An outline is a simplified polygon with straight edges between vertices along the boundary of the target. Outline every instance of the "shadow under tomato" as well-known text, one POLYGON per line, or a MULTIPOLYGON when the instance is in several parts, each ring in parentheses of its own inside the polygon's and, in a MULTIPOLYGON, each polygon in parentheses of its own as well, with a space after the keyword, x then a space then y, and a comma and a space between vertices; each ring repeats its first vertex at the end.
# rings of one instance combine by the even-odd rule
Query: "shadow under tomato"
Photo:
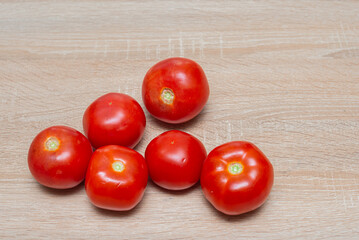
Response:
POLYGON ((62 197, 75 194, 81 191, 84 187, 84 182, 81 182, 80 184, 72 188, 68 189, 56 189, 47 187, 40 184, 37 184, 38 188, 43 192, 47 194, 55 195, 61 197, 62 197))
POLYGON ((224 221, 231 222, 236 222, 247 221, 257 217, 266 207, 269 197, 266 202, 258 208, 249 212, 238 215, 228 215, 221 212, 214 208, 210 202, 203 196, 203 201, 211 210, 215 216, 224 221))
POLYGON ((174 130, 179 130, 186 131, 186 128, 188 128, 196 124, 204 119, 206 114, 204 111, 206 107, 206 105, 203 110, 195 117, 187 122, 176 124, 167 123, 157 119, 150 114, 148 116, 148 122, 150 122, 157 126, 168 130, 165 131, 174 130))
MULTIPOLYGON (((148 144, 148 141, 147 143, 145 142, 143 137, 142 136, 140 140, 136 145, 136 146, 132 148, 134 150, 141 154, 143 156, 145 155, 143 154, 138 150, 142 149, 142 145, 148 144)), ((146 132, 146 129, 145 130, 146 132)))
POLYGON ((171 190, 163 188, 154 183, 150 178, 147 185, 152 185, 152 187, 158 190, 163 193, 167 194, 176 195, 185 195, 190 193, 196 189, 199 188, 200 185, 198 181, 195 185, 194 185, 189 188, 181 190, 171 190))
POLYGON ((92 207, 97 214, 99 214, 103 215, 107 217, 128 217, 134 214, 139 211, 139 208, 142 201, 136 206, 136 207, 130 210, 126 211, 116 211, 99 208, 95 206, 89 202, 92 206, 92 207))

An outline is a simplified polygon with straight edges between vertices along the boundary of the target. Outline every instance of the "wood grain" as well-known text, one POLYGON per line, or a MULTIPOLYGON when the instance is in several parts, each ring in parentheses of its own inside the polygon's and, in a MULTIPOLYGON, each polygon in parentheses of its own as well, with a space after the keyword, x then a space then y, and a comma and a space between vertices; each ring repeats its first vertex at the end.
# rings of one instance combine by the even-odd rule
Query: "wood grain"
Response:
POLYGON ((207 238, 230 239, 359 239, 359 1, 353 1, 107 1, 103 0, 61 1, 40 0, 14 1, 0 0, 0 190, 0 239, 56 239, 203 239, 207 238), (151 139, 165 130, 177 128, 193 134, 203 141, 208 151, 218 145, 231 140, 249 140, 259 146, 272 162, 275 170, 275 183, 269 199, 264 206, 253 212, 236 217, 229 217, 216 212, 205 200, 198 185, 184 192, 170 192, 162 190, 150 182, 143 200, 132 212, 120 213, 99 210, 89 203, 83 185, 71 190, 59 191, 46 189, 37 184, 27 169, 27 150, 34 136, 48 126, 62 124, 82 130, 81 118, 85 108, 97 97, 108 92, 122 92, 132 95, 143 106, 140 93, 142 80, 147 70, 156 62, 171 56, 183 56, 193 59, 202 65, 210 82, 211 92, 210 99, 203 112, 194 120, 177 126, 165 124, 155 120, 146 112, 148 122, 144 137, 136 149, 143 154, 147 144, 151 139))

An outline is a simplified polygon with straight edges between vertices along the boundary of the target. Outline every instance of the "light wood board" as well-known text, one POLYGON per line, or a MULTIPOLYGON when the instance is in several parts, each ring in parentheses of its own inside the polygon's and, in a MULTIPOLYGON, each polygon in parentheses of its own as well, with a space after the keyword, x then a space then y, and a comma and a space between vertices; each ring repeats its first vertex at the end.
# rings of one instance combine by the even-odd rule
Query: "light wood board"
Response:
POLYGON ((73 1, 54 1, 44 0, 22 1, 0 0, 0 239, 207 239, 359 239, 359 1, 115 1, 91 0, 73 1), (99 210, 89 203, 83 185, 71 190, 61 191, 49 190, 36 183, 27 168, 27 150, 34 136, 41 130, 52 125, 67 125, 82 131, 82 115, 87 106, 96 98, 108 92, 120 92, 130 94, 143 106, 141 95, 141 83, 146 72, 155 62, 172 56, 183 56, 197 61, 203 68, 209 80, 211 92, 210 99, 203 112, 193 121, 179 125, 168 125, 155 120, 146 112, 147 126, 143 140, 136 148, 142 155, 150 140, 165 130, 176 129, 187 131, 202 140, 208 151, 221 144, 233 140, 245 140, 254 142, 272 162, 275 170, 275 182, 270 197, 264 206, 254 212, 235 217, 229 217, 219 213, 204 199, 199 185, 183 192, 174 193, 162 190, 149 182, 143 201, 132 212, 122 213, 99 210))

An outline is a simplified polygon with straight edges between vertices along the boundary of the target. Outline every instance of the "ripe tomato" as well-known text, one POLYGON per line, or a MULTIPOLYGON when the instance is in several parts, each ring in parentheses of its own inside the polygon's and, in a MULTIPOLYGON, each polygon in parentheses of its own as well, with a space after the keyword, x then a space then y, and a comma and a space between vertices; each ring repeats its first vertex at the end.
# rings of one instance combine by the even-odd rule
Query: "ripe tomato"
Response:
POLYGON ((183 58, 169 58, 158 63, 149 69, 144 79, 142 87, 142 98, 147 109, 152 115, 158 119, 168 123, 180 123, 185 122, 193 118, 199 114, 208 100, 209 94, 209 87, 207 79, 204 72, 199 64, 189 59, 183 58))
POLYGON ((87 135, 93 147, 96 148, 107 145, 119 145, 132 148, 139 142, 144 132, 146 121, 144 113, 138 102, 128 95, 119 93, 109 93, 100 97, 91 104, 86 110, 83 117, 83 126, 85 134, 87 135))
POLYGON ((91 202, 97 207, 110 210, 123 211, 129 210, 133 208, 141 201, 147 184, 148 176, 148 172, 145 160, 142 155, 131 149, 122 146, 112 145, 99 148, 94 152, 89 164, 86 176, 85 185, 87 194, 91 202))
POLYGON ((84 179, 88 163, 92 154, 92 148, 90 143, 84 135, 72 128, 64 126, 53 126, 42 131, 35 137, 30 147, 28 154, 28 166, 34 178, 41 184, 48 187, 59 189, 64 189, 71 188, 79 184, 84 179))
POLYGON ((156 184, 164 188, 172 190, 180 190, 188 188, 198 182, 201 172, 202 163, 206 157, 206 150, 202 143, 196 138, 191 135, 181 131, 176 130, 172 130, 161 134, 152 140, 147 147, 145 153, 145 158, 148 165, 150 176, 156 184))
POLYGON ((236 215, 251 211, 261 206, 265 201, 270 193, 274 177, 273 168, 270 162, 266 157, 254 144, 247 142, 236 141, 224 144, 211 151, 204 162, 201 177, 201 186, 206 199, 218 210, 229 215, 236 215))

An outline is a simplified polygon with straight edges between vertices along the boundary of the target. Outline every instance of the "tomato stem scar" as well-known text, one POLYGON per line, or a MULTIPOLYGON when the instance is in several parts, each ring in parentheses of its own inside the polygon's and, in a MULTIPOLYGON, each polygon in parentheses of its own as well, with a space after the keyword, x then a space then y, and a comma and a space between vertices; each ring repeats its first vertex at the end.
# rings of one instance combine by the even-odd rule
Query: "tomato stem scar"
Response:
POLYGON ((243 170, 243 165, 241 163, 237 162, 232 162, 234 163, 230 163, 228 166, 228 170, 231 174, 235 175, 240 174, 243 170))
POLYGON ((123 171, 125 167, 123 163, 121 161, 117 161, 113 163, 112 166, 113 170, 116 172, 121 172, 123 171))
POLYGON ((161 92, 161 99, 164 103, 168 104, 172 104, 174 99, 174 94, 172 89, 168 88, 163 88, 161 92))
POLYGON ((50 137, 46 140, 45 145, 45 149, 49 151, 55 151, 59 148, 60 144, 59 140, 55 137, 50 137))

